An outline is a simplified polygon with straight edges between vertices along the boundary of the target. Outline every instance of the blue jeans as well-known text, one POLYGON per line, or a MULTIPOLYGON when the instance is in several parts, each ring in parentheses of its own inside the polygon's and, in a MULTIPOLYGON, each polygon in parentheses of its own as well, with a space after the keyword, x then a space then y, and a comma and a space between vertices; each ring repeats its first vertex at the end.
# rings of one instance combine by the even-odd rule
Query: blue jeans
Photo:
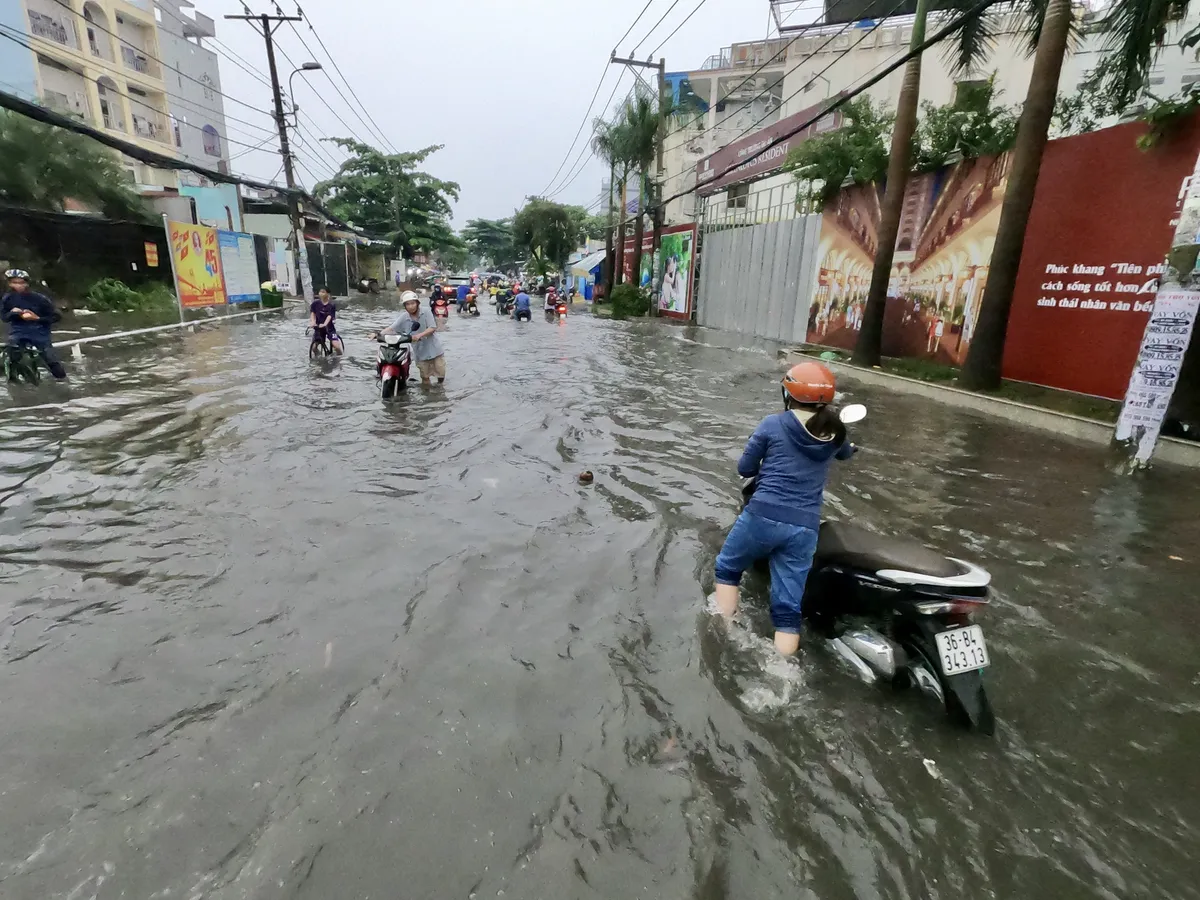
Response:
POLYGON ((716 583, 739 586, 743 571, 760 558, 768 558, 771 578, 771 620, 776 630, 785 633, 798 633, 801 622, 801 604, 807 577, 811 568, 817 542, 817 532, 813 528, 774 521, 744 510, 735 522, 716 560, 716 583))

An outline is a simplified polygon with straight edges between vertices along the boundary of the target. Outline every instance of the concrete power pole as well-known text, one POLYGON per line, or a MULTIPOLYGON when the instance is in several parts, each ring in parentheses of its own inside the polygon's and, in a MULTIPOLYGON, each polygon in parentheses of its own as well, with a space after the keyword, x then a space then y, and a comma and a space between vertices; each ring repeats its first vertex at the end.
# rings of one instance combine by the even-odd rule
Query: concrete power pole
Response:
POLYGON ((300 294, 304 300, 311 301, 315 297, 312 284, 296 187, 293 160, 290 148, 273 43, 273 31, 286 21, 302 21, 301 16, 262 15, 225 15, 226 19, 247 21, 255 25, 255 31, 260 26, 265 42, 273 93, 274 114, 279 134, 280 147, 288 191, 287 200, 300 283, 300 294))

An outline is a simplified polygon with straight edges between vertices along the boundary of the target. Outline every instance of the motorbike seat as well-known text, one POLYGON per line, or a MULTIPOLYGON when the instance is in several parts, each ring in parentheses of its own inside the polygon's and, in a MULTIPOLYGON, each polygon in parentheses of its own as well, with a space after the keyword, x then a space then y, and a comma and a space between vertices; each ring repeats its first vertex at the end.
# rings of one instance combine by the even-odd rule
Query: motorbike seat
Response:
MULTIPOLYGON (((933 579, 957 579, 969 573, 970 567, 932 551, 916 541, 882 535, 846 523, 824 522, 820 529, 815 558, 825 563, 838 564, 875 573, 880 572, 929 576, 933 579)), ((909 581, 916 579, 899 579, 909 581)))

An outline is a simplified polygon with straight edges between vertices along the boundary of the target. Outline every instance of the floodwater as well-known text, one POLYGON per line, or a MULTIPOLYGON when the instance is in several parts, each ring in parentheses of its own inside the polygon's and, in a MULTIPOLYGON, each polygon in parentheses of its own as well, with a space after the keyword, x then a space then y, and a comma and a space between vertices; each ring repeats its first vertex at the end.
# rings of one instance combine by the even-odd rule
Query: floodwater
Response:
POLYGON ((953 730, 929 698, 862 686, 816 643, 789 663, 767 651, 764 583, 750 579, 747 625, 728 634, 705 612, 713 559, 738 506, 734 461, 754 423, 777 405, 775 352, 705 330, 573 316, 565 326, 483 318, 449 323, 449 385, 385 405, 375 396, 367 329, 390 314, 352 305, 340 326, 352 353, 339 363, 308 363, 303 323, 296 316, 97 346, 73 366, 70 387, 21 388, 0 409, 0 895, 7 900, 145 898, 858 898, 1200 898, 1200 603, 1200 476, 1163 467, 1138 480, 1111 474, 1101 451, 877 389, 844 385, 873 412, 855 433, 865 450, 834 474, 826 511, 978 560, 994 573, 999 596, 982 621, 993 658, 989 687, 1000 725, 991 739, 953 730))

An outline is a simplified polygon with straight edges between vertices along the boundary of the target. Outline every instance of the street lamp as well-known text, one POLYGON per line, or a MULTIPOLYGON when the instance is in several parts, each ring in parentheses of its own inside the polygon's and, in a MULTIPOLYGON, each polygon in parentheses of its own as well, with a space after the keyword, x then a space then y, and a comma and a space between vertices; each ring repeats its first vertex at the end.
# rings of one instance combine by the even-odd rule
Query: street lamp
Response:
POLYGON ((826 88, 826 100, 829 97, 832 85, 830 80, 819 74, 814 74, 804 86, 802 91, 807 92, 811 90, 814 84, 815 80, 819 79, 825 82, 826 88))
POLYGON ((291 101, 293 115, 297 109, 294 99, 293 79, 296 74, 303 71, 304 72, 322 70, 323 66, 319 63, 310 61, 303 64, 292 72, 288 79, 289 89, 289 97, 291 101))

